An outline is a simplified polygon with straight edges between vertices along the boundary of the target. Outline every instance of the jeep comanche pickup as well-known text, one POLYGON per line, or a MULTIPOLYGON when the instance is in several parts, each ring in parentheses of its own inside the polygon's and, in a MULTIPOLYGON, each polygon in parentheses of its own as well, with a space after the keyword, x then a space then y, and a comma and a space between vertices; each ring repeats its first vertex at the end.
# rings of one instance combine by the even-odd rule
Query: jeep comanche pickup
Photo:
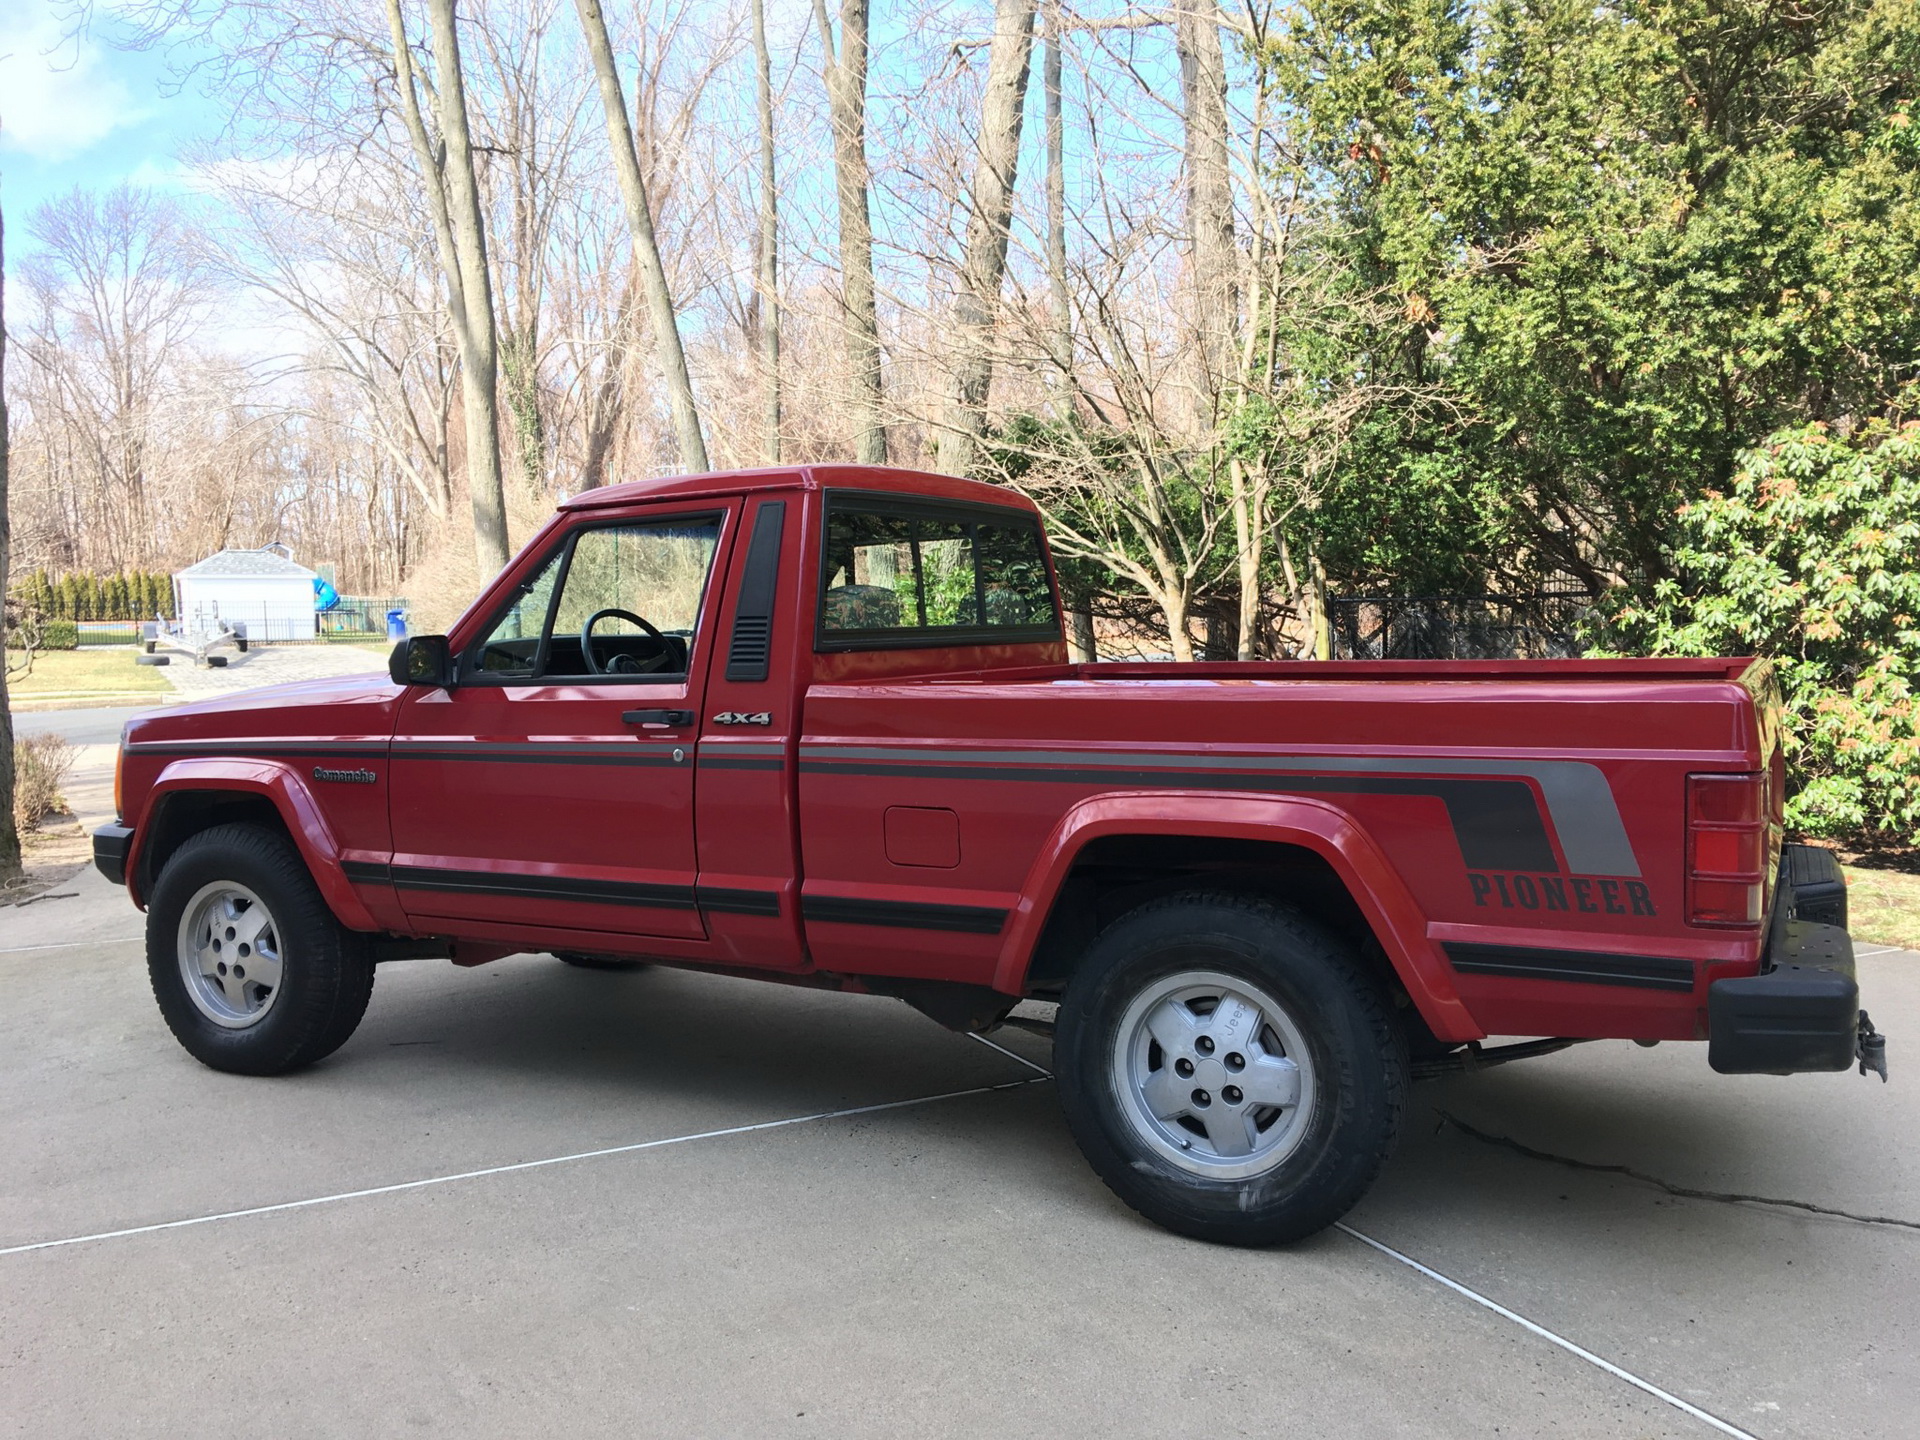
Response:
POLYGON ((1128 1204, 1177 1232, 1243 1244, 1289 1240, 1331 1223, 1360 1197, 1390 1152, 1411 1077, 1602 1037, 1707 1042, 1711 1067, 1731 1073, 1884 1069, 1884 1047, 1859 1006, 1840 875, 1826 852, 1783 845, 1780 710, 1767 666, 1746 660, 1069 664, 1048 551, 1034 506, 998 487, 896 470, 816 465, 618 485, 571 499, 446 635, 402 641, 385 676, 283 685, 137 717, 121 744, 119 823, 96 833, 96 864, 146 909, 149 974, 163 1017, 190 1054, 219 1069, 269 1075, 318 1060, 348 1040, 383 960, 439 956, 470 966, 527 950, 598 966, 647 961, 900 997, 955 1030, 993 1028, 1024 998, 1059 1002, 1053 1052, 1065 1114, 1090 1163, 1128 1204))

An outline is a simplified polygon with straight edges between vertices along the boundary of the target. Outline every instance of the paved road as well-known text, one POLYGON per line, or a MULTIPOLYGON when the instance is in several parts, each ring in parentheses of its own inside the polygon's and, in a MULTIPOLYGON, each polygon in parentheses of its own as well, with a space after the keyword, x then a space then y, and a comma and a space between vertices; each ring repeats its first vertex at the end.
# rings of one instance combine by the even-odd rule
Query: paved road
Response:
POLYGON ((102 744, 117 745, 125 722, 133 716, 158 707, 168 697, 156 695, 151 704, 139 706, 58 710, 14 714, 12 718, 16 734, 23 736, 45 733, 60 734, 75 745, 102 744))
MULTIPOLYGON (((203 1070, 172 1044, 147 994, 135 911, 90 874, 0 920, 0 1434, 558 1435, 1713 1436, 1709 1425, 1343 1232, 1260 1254, 1196 1245, 1148 1227, 1111 1198, 1073 1152, 1032 1036, 996 1036, 1012 1055, 940 1031, 899 1004, 664 970, 606 975, 527 955, 468 972, 434 961, 384 967, 367 1022, 337 1057, 297 1077, 252 1081, 203 1070), (48 1248, 12 1248, 130 1229, 135 1232, 48 1248)), ((1914 1077, 1902 1042, 1920 1033, 1920 956, 1863 958, 1870 1008, 1893 1040, 1893 1084, 1852 1076, 1715 1078, 1698 1046, 1601 1044, 1419 1090, 1403 1148, 1351 1227, 1763 1440, 1912 1432, 1920 1381, 1920 1233, 1775 1208, 1683 1198, 1624 1176, 1571 1170, 1472 1138, 1440 1114, 1547 1152, 1639 1168, 1674 1183, 1920 1220, 1914 1077)))

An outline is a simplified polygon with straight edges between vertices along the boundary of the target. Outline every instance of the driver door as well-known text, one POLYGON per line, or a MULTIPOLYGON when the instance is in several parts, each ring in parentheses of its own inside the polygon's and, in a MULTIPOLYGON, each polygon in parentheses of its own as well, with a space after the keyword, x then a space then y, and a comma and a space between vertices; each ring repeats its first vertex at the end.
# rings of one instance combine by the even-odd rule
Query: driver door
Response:
POLYGON ((564 532, 457 658, 455 688, 415 692, 402 708, 392 750, 393 883, 408 917, 423 928, 550 944, 553 928, 606 934, 704 939, 704 927, 695 903, 694 778, 698 719, 712 634, 713 576, 738 504, 723 502, 665 516, 650 514, 583 523, 564 532))

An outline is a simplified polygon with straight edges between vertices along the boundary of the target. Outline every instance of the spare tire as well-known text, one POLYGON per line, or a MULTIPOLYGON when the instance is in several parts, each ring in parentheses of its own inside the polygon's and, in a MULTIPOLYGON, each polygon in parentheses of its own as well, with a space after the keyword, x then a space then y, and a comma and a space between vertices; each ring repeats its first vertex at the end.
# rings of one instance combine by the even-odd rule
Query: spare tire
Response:
POLYGON ((226 668, 229 663, 229 657, 220 655, 210 655, 206 657, 205 664, 210 668, 226 668))
POLYGON ((170 656, 150 653, 144 653, 134 656, 135 665, 148 666, 167 666, 170 662, 170 656))

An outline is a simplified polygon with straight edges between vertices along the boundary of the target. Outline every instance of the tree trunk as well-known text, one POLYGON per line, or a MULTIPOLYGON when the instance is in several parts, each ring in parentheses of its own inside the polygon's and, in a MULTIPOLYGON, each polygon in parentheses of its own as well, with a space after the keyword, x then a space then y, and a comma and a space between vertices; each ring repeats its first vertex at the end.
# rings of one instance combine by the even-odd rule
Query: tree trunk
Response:
POLYGON ((606 23, 598 0, 574 0, 598 80, 615 167, 628 217, 659 362, 667 390, 671 414, 683 465, 691 473, 711 469, 679 330, 675 307, 662 260, 606 23))
MULTIPOLYGON (((12 880, 21 870, 21 846, 14 818, 15 773, 13 729, 5 677, 4 616, 0 613, 0 881, 12 880)), ((8 591, 10 548, 10 525, 8 499, 10 432, 5 396, 6 363, 4 214, 0 211, 0 608, 8 591)))
POLYGON ((1185 114, 1185 162, 1187 173, 1191 300, 1206 384, 1203 393, 1216 396, 1232 362, 1235 310, 1233 275, 1235 248, 1228 142, 1225 65, 1221 43, 1218 0, 1193 0, 1179 10, 1175 26, 1185 114))
POLYGON ((509 558, 498 437, 496 344, 483 224, 473 166, 451 0, 429 0, 439 84, 432 91, 442 140, 437 148, 425 127, 411 53, 398 0, 387 0, 394 78, 429 205, 447 298, 447 311, 460 361, 467 468, 478 564, 483 580, 498 572, 509 558))
POLYGON ((882 413, 883 390, 868 197, 868 177, 864 133, 868 48, 868 0, 842 0, 840 44, 837 51, 824 0, 812 0, 823 47, 823 74, 828 94, 834 139, 845 336, 851 379, 850 401, 856 429, 856 459, 863 464, 886 464, 888 456, 887 436, 882 413))
POLYGON ((751 19, 755 64, 760 153, 759 238, 757 284, 761 313, 760 344, 764 391, 764 417, 763 458, 770 465, 781 461, 782 399, 780 369, 780 301, 778 285, 778 221, 774 118, 770 55, 765 26, 764 0, 752 0, 751 19))
POLYGON ((1048 0, 1045 24, 1044 80, 1047 167, 1046 178, 1047 237, 1046 250, 1050 293, 1052 358, 1059 375, 1062 393, 1069 393, 1072 364, 1072 338, 1069 291, 1067 286, 1062 79, 1063 16, 1060 0, 1048 0))
POLYGON ((1098 660, 1097 643, 1093 616, 1090 609, 1082 604, 1069 610, 1068 616, 1069 624, 1068 643, 1070 656, 1075 662, 1092 663, 1098 660))
POLYGON ((995 23, 982 102, 980 130, 956 308, 958 354, 951 398, 936 443, 936 469, 964 476, 985 423, 984 409, 991 387, 993 330, 1006 264, 1026 92, 1030 69, 1035 0, 996 0, 995 23))
POLYGON ((472 153, 454 0, 427 0, 436 72, 436 95, 454 247, 461 275, 465 314, 462 362, 469 489, 482 582, 502 569, 510 557, 500 460, 497 391, 497 348, 483 213, 472 153))

